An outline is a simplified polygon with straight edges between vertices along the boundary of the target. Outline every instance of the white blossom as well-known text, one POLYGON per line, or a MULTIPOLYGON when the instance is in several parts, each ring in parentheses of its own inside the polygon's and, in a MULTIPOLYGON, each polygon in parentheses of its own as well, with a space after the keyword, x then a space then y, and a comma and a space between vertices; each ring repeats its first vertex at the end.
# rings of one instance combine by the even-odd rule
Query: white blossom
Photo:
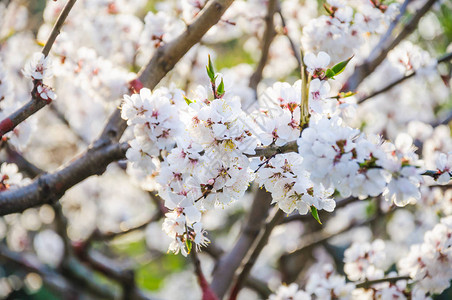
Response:
POLYGON ((52 67, 52 62, 49 56, 45 56, 41 52, 36 52, 27 63, 24 68, 23 71, 24 76, 28 77, 34 80, 41 80, 53 77, 52 67))

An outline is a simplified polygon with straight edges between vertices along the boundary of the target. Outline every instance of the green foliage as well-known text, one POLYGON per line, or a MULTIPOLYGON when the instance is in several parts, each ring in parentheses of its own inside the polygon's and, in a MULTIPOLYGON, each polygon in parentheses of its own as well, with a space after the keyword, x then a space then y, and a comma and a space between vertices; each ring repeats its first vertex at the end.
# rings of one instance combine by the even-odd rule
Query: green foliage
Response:
POLYGON ((354 56, 352 56, 346 60, 343 61, 338 63, 331 68, 332 69, 327 69, 325 75, 326 78, 334 79, 334 76, 338 75, 344 71, 347 65, 354 56))
POLYGON ((209 54, 208 56, 208 65, 206 67, 207 73, 211 82, 214 83, 215 83, 216 76, 215 75, 215 71, 209 54))
POLYGON ((378 209, 378 205, 377 201, 368 201, 368 203, 365 209, 366 209, 366 217, 369 218, 375 215, 378 209))
POLYGON ((223 78, 222 78, 220 83, 217 89, 217 94, 219 97, 223 96, 225 92, 223 78))
POLYGON ((215 61, 215 65, 219 71, 224 68, 230 68, 238 65, 243 63, 250 64, 256 63, 255 62, 248 52, 243 49, 243 45, 242 41, 237 40, 233 40, 228 42, 217 45, 208 45, 213 47, 217 53, 217 57, 222 58, 215 61))
POLYGON ((184 95, 183 97, 185 101, 187 104, 188 105, 192 104, 190 103, 195 103, 195 101, 193 100, 191 100, 184 95))
POLYGON ((141 288, 152 291, 160 289, 164 279, 168 276, 184 269, 187 262, 182 255, 168 255, 165 253, 155 253, 147 247, 144 239, 139 240, 122 244, 116 244, 115 249, 118 254, 136 258, 138 262, 136 272, 136 277, 137 285, 141 288), (154 253, 151 256, 150 253, 154 253))
POLYGON ((317 209, 316 207, 312 205, 311 208, 311 214, 317 222, 321 225, 323 225, 321 221, 320 220, 317 209))

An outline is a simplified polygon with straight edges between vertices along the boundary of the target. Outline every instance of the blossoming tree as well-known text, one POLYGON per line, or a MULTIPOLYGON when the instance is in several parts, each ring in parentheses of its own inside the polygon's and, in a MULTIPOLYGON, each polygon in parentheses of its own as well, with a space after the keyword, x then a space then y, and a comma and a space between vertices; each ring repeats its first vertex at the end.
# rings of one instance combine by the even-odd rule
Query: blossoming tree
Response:
POLYGON ((451 297, 452 263, 452 163, 451 114, 452 4, 446 1, 426 0, 385 1, 371 0, 235 0, 173 0, 169 1, 123 0, 66 0, 29 2, 16 0, 0 2, 0 124, 1 146, 0 187, 0 296, 13 298, 53 296, 73 299, 439 299, 451 297))

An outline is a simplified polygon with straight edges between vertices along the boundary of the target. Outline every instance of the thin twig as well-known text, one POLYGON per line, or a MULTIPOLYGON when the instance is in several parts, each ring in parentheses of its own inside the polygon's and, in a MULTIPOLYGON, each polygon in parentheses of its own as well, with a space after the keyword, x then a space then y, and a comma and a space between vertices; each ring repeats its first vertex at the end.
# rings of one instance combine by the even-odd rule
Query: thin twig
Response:
MULTIPOLYGON (((6 118, 0 122, 0 137, 7 133, 11 131, 18 125, 32 115, 50 103, 41 99, 37 98, 34 89, 32 95, 32 99, 16 111, 11 114, 6 118)), ((76 1, 77 0, 69 0, 61 12, 44 47, 43 46, 42 53, 46 56, 49 54, 50 50, 53 45, 56 38, 59 34, 62 27, 69 13, 76 1)))
POLYGON ((149 219, 149 220, 135 227, 130 228, 122 231, 117 232, 113 232, 101 233, 100 231, 96 230, 93 234, 92 239, 99 241, 111 240, 124 235, 137 231, 144 229, 150 224, 154 222, 156 222, 162 218, 163 216, 159 210, 149 219))
POLYGON ((362 226, 374 221, 375 217, 370 218, 360 222, 352 222, 347 226, 339 230, 332 233, 328 232, 324 229, 310 234, 303 237, 303 244, 297 249, 287 254, 287 256, 295 256, 301 254, 306 251, 316 246, 324 243, 330 239, 334 237, 350 230, 355 227, 362 226))
MULTIPOLYGON (((29 185, 10 191, 0 192, 0 215, 23 211, 27 208, 59 200, 66 190, 90 176, 97 174, 102 174, 109 163, 125 158, 125 151, 130 147, 126 144, 117 144, 127 126, 126 121, 121 118, 120 109, 115 109, 99 138, 92 145, 89 149, 76 160, 54 173, 44 175, 39 177, 29 185)), ((147 65, 143 67, 138 76, 138 81, 150 88, 154 88, 165 75, 171 70, 181 57, 195 44, 200 41, 204 34, 214 25, 218 22, 225 11, 232 4, 233 0, 215 0, 209 2, 196 18, 193 23, 189 25, 184 33, 171 42, 160 47, 147 65)))
POLYGON ((356 283, 356 288, 362 288, 366 289, 371 287, 372 285, 387 282, 394 283, 401 280, 408 280, 412 279, 408 276, 399 276, 395 277, 391 277, 373 280, 364 281, 364 282, 357 284, 356 283))
POLYGON ((215 295, 207 281, 204 275, 201 267, 201 263, 195 248, 190 253, 194 267, 195 274, 197 278, 202 291, 202 299, 217 300, 219 298, 215 295))
POLYGON ((24 256, 23 254, 11 251, 4 244, 0 244, 0 257, 3 261, 3 265, 7 262, 11 262, 28 271, 34 272, 40 274, 43 279, 45 284, 53 290, 59 293, 73 293, 77 294, 77 289, 69 282, 62 276, 52 270, 40 262, 37 257, 31 256, 24 256))
POLYGON ((50 109, 59 120, 68 127, 77 139, 79 141, 86 145, 88 145, 90 142, 85 139, 82 135, 73 128, 63 113, 58 109, 56 105, 53 105, 49 106, 50 109))
POLYGON ((16 150, 14 150, 10 144, 6 142, 4 148, 6 152, 7 156, 7 162, 13 163, 16 164, 21 171, 22 172, 26 174, 31 178, 34 178, 39 175, 45 172, 45 171, 41 169, 32 163, 24 157, 21 153, 16 150))
MULTIPOLYGON (((413 72, 395 81, 376 91, 375 91, 368 95, 359 99, 357 102, 359 104, 364 102, 371 98, 372 98, 382 93, 386 92, 408 79, 416 75, 416 71, 413 71, 413 72)), ((450 61, 452 58, 452 52, 451 52, 444 55, 437 59, 437 64, 444 62, 450 61)))
MULTIPOLYGON (((386 33, 374 49, 371 54, 361 65, 357 66, 352 74, 344 85, 341 91, 356 91, 361 82, 377 68, 386 57, 389 52, 393 49, 403 40, 411 34, 417 27, 419 21, 430 9, 437 0, 428 0, 412 17, 397 36, 393 40, 389 40, 386 33)), ((391 28, 389 35, 391 35, 393 28, 391 28)))
POLYGON ((73 6, 77 0, 69 0, 61 12, 53 28, 43 49, 42 48, 42 53, 47 57, 57 37, 60 33, 60 31, 67 17, 73 6))
POLYGON ((76 251, 79 259, 89 265, 93 269, 101 273, 110 279, 117 281, 123 288, 123 299, 151 299, 149 296, 144 294, 141 290, 136 287, 134 271, 128 266, 124 265, 120 265, 115 261, 99 252, 92 249, 83 248, 76 251))
POLYGON ((413 1, 411 0, 405 0, 401 6, 400 7, 399 12, 395 19, 391 22, 387 30, 383 36, 381 37, 379 42, 375 48, 374 48, 369 56, 372 57, 378 55, 378 51, 381 51, 389 41, 392 36, 393 32, 405 13, 409 4, 413 1))
MULTIPOLYGON (((246 280, 245 282, 245 286, 257 292, 261 298, 262 299, 268 299, 272 292, 269 288, 265 282, 250 275, 246 280)), ((211 257, 216 260, 220 259, 224 252, 215 242, 211 240, 211 242, 208 247, 207 247, 203 249, 203 253, 207 254, 211 257)))
POLYGON ((112 162, 125 158, 126 150, 130 147, 126 142, 121 144, 105 145, 98 148, 90 148, 78 158, 69 163, 68 165, 53 173, 44 174, 38 177, 30 184, 16 189, 4 191, 0 193, 0 215, 4 215, 12 213, 21 212, 28 208, 48 203, 52 203, 56 201, 64 194, 66 190, 90 176, 97 174, 99 175, 103 173, 108 165, 112 162))
POLYGON ((257 86, 262 79, 262 75, 263 71, 268 59, 269 50, 272 42, 276 34, 274 26, 274 15, 276 10, 277 4, 277 0, 269 0, 268 4, 267 13, 265 17, 265 29, 262 40, 261 52, 261 56, 259 62, 255 71, 250 78, 249 86, 256 91, 257 86))
MULTIPOLYGON (((0 258, 7 261, 15 264, 27 271, 34 272, 40 274, 43 279, 45 285, 62 296, 70 298, 67 299, 79 299, 82 293, 79 286, 53 270, 40 262, 38 258, 30 254, 24 255, 26 254, 11 251, 4 245, 0 243, 0 258)), ((117 295, 112 292, 110 288, 105 288, 104 285, 97 284, 97 281, 92 280, 90 286, 86 286, 86 291, 91 294, 104 299, 117 299, 117 295)))
POLYGON ((282 14, 281 5, 280 1, 278 1, 278 5, 277 12, 279 15, 281 19, 281 22, 283 27, 284 33, 288 39, 292 49, 294 57, 295 57, 298 63, 298 69, 300 70, 302 63, 303 63, 301 58, 299 54, 299 47, 297 47, 293 40, 290 36, 288 30, 287 32, 287 27, 284 15, 282 14))
POLYGON ((298 152, 298 146, 296 141, 292 141, 282 146, 277 146, 273 144, 268 146, 260 147, 256 148, 255 152, 257 153, 246 156, 250 157, 269 157, 273 156, 277 154, 292 152, 298 152))
POLYGON ((272 231, 281 221, 284 217, 285 213, 277 207, 274 207, 275 211, 271 217, 270 221, 265 224, 265 227, 258 238, 255 245, 252 250, 246 258, 241 271, 237 277, 230 296, 229 300, 236 300, 239 292, 249 274, 257 259, 267 243, 269 238, 272 231))
POLYGON ((258 236, 267 217, 270 206, 271 198, 271 194, 267 192, 263 189, 259 189, 256 193, 252 204, 244 227, 238 239, 232 248, 227 252, 218 260, 213 272, 213 279, 210 287, 221 300, 223 298, 232 282, 235 272, 250 249, 258 236))

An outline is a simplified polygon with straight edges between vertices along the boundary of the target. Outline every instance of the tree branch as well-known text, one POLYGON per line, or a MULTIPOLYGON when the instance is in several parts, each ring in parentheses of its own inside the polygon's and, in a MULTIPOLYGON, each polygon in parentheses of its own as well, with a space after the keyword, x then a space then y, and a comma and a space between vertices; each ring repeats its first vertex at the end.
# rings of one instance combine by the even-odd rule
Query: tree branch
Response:
POLYGON ((268 240, 272 231, 281 221, 284 217, 285 213, 277 207, 274 207, 275 211, 271 218, 269 222, 266 223, 264 229, 261 233, 252 251, 246 258, 241 271, 237 277, 230 296, 230 300, 236 300, 239 292, 246 280, 252 268, 256 262, 260 254, 268 242, 268 240))
POLYGON ((231 250, 223 255, 218 261, 213 272, 213 279, 210 287, 221 300, 226 293, 232 281, 235 272, 248 252, 258 236, 268 214, 271 200, 271 194, 267 192, 263 189, 259 189, 256 194, 249 212, 248 218, 244 227, 238 239, 231 250))
POLYGON ((43 49, 42 48, 42 53, 47 57, 57 37, 60 33, 60 31, 67 17, 73 6, 77 0, 68 0, 68 1, 63 9, 60 14, 51 32, 43 49))
MULTIPOLYGON (((160 47, 148 63, 148 64, 141 69, 136 80, 146 87, 153 90, 160 81, 191 48, 193 46, 200 41, 204 34, 221 19, 221 17, 229 6, 232 4, 233 0, 215 0, 209 2, 197 16, 193 22, 187 26, 186 31, 174 40, 160 47)), ((102 134, 100 139, 107 139, 114 142, 118 141, 127 127, 126 121, 121 118, 120 110, 116 109, 110 117, 108 122, 102 134)))
MULTIPOLYGON (((32 93, 32 98, 30 101, 7 117, 7 118, 0 122, 0 137, 7 133, 11 131, 18 125, 32 115, 44 107, 51 102, 44 101, 34 96, 36 95, 34 89, 32 93)), ((48 56, 50 50, 59 34, 62 27, 69 13, 76 1, 77 0, 69 0, 61 12, 42 51, 45 56, 48 56)))
MULTIPOLYGON (((41 176, 31 184, 14 190, 0 193, 0 215, 23 211, 27 208, 58 200, 66 190, 90 176, 96 174, 102 174, 109 163, 123 159, 128 146, 127 144, 116 144, 127 127, 126 121, 121 118, 120 110, 116 109, 108 121, 101 135, 86 152, 72 163, 54 173, 41 176)), ((187 30, 170 43, 160 47, 147 65, 139 73, 138 80, 151 89, 155 87, 158 83, 174 66, 177 62, 193 45, 197 43, 208 30, 219 21, 226 9, 232 4, 233 0, 216 0, 209 1, 205 8, 200 12, 192 24, 188 25, 187 30)))
POLYGON ((98 241, 102 241, 111 240, 117 237, 133 232, 144 229, 150 224, 159 220, 164 216, 159 209, 149 220, 135 227, 130 228, 123 231, 102 233, 100 231, 96 230, 93 234, 91 238, 94 240, 98 241))
POLYGON ((192 249, 190 256, 191 256, 194 267, 195 274, 198 280, 198 282, 202 291, 202 299, 205 300, 218 300, 218 297, 214 294, 205 277, 202 270, 200 261, 197 254, 196 249, 192 249))
MULTIPOLYGON (((378 44, 371 53, 371 54, 361 65, 357 66, 352 74, 342 88, 342 91, 355 91, 363 80, 377 68, 386 57, 388 53, 415 30, 420 20, 430 9, 437 0, 428 0, 413 16, 407 24, 403 28, 399 34, 391 41, 389 37, 394 29, 391 25, 388 31, 382 38, 378 44)), ((396 19, 396 20, 400 18, 400 14, 396 19)), ((405 13, 401 10, 401 14, 405 13)), ((404 3, 405 6, 408 3, 404 3)))
POLYGON ((67 165, 54 173, 44 174, 40 176, 29 185, 15 189, 4 191, 0 193, 0 215, 21 212, 28 208, 56 201, 64 194, 66 190, 90 176, 95 174, 99 175, 104 172, 109 163, 125 158, 125 153, 129 146, 126 142, 121 144, 106 145, 99 148, 90 148, 77 159, 67 165))
POLYGON ((300 73, 301 71, 301 67, 303 63, 300 56, 300 51, 290 36, 288 30, 287 32, 287 27, 284 15, 282 14, 281 5, 280 1, 278 1, 278 5, 277 12, 280 16, 282 25, 283 27, 284 33, 288 39, 292 49, 294 57, 295 57, 298 63, 298 67, 300 73))
MULTIPOLYGON (((82 294, 79 287, 67 279, 39 261, 38 258, 32 255, 26 255, 9 250, 4 244, 0 244, 0 258, 8 262, 10 262, 28 271, 38 273, 43 279, 45 285, 57 293, 62 296, 66 296, 70 295, 69 299, 77 299, 82 294)), ((91 294, 104 299, 117 299, 116 295, 102 285, 97 285, 95 281, 92 281, 89 289, 88 289, 91 294)))
POLYGON ((16 150, 13 149, 10 144, 6 142, 4 149, 6 152, 7 158, 7 162, 13 163, 16 164, 21 171, 22 172, 26 173, 30 178, 34 178, 39 175, 45 172, 45 171, 36 166, 29 161, 20 153, 16 150))
POLYGON ((112 259, 104 255, 100 252, 92 249, 87 249, 87 245, 84 244, 79 247, 75 248, 75 252, 78 258, 92 268, 109 278, 119 283, 123 289, 122 299, 135 299, 142 300, 151 298, 140 290, 135 283, 135 275, 133 269, 126 265, 120 265, 112 259))
MULTIPOLYGON (((382 93, 386 92, 408 79, 416 75, 416 71, 413 71, 413 72, 395 81, 376 91, 375 91, 369 95, 363 97, 359 99, 357 103, 359 104, 364 102, 371 98, 372 98, 382 93)), ((452 52, 451 52, 444 55, 437 59, 437 63, 440 64, 438 63, 446 62, 452 59, 452 52)))
POLYGON ((246 155, 249 157, 259 157, 263 156, 266 157, 270 157, 277 154, 292 152, 298 152, 298 148, 297 141, 293 141, 281 146, 271 145, 263 147, 257 147, 255 151, 257 153, 250 155, 246 155))
POLYGON ((262 40, 261 52, 261 56, 259 62, 255 71, 250 78, 249 86, 256 92, 257 86, 262 79, 262 75, 263 71, 268 59, 269 49, 272 42, 276 34, 274 26, 274 15, 276 10, 277 4, 277 0, 269 0, 268 4, 267 13, 265 17, 265 29, 262 40))
POLYGON ((362 288, 366 289, 371 287, 372 285, 380 283, 387 282, 394 283, 400 280, 408 280, 412 279, 408 276, 398 276, 396 277, 391 277, 373 280, 364 281, 364 282, 357 284, 356 283, 356 288, 362 288))

